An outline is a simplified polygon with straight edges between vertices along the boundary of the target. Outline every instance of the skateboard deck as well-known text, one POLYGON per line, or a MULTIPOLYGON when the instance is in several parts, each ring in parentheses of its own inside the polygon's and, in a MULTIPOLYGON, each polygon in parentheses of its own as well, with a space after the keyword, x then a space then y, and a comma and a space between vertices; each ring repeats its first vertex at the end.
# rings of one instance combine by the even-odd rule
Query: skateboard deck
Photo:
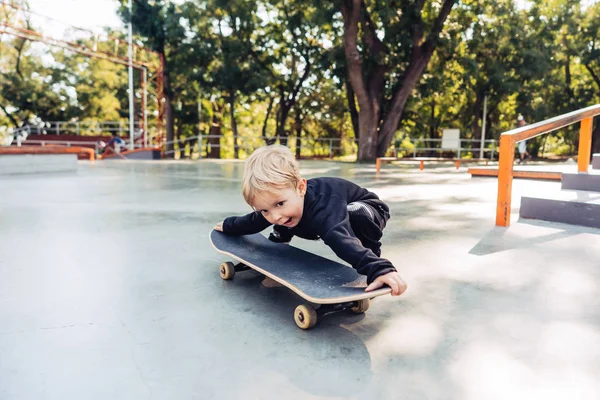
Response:
POLYGON ((261 234, 257 234, 238 236, 229 236, 214 230, 210 234, 210 242, 216 250, 265 275, 285 286, 309 302, 316 304, 336 304, 369 299, 390 293, 391 289, 387 287, 370 292, 365 292, 366 285, 366 277, 360 274, 353 268, 306 251, 287 244, 273 242, 261 234))

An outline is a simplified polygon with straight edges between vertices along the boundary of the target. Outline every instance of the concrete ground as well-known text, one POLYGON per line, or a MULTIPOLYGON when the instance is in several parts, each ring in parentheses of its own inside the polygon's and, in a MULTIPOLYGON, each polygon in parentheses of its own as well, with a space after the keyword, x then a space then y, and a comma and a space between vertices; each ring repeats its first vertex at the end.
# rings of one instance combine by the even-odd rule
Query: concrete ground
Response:
MULTIPOLYGON (((323 318, 314 330, 302 331, 293 323, 293 309, 302 301, 285 288, 262 288, 260 276, 252 272, 239 273, 232 282, 221 281, 217 265, 226 260, 211 247, 207 236, 214 224, 227 216, 249 212, 240 194, 241 162, 203 161, 195 163, 148 162, 81 165, 77 173, 26 175, 0 178, 0 400, 56 399, 418 399, 598 399, 600 387, 600 231, 549 223, 514 220, 510 229, 494 228, 496 179, 469 177, 464 168, 457 172, 452 165, 431 167, 422 172, 411 166, 386 166, 378 178, 373 167, 320 161, 302 161, 305 176, 337 176, 350 179, 378 193, 391 207, 392 215, 384 236, 383 256, 393 261, 410 286, 401 298, 379 297, 364 316, 345 313, 323 318)), ((560 183, 516 180, 513 205, 518 212, 520 194, 559 191, 560 183)), ((323 243, 294 239, 293 244, 328 257, 335 257, 323 243)))

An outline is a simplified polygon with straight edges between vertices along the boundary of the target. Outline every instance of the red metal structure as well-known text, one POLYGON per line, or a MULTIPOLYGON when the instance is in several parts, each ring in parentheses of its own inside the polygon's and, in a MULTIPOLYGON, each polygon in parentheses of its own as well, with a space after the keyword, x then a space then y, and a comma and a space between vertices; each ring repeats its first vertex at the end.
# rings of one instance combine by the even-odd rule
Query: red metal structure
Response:
MULTIPOLYGON (((115 42, 114 52, 99 51, 97 47, 98 36, 89 30, 65 24, 71 28, 84 32, 91 33, 95 39, 93 46, 49 37, 33 30, 18 26, 14 23, 9 23, 15 20, 8 10, 9 8, 17 12, 35 14, 50 20, 54 19, 33 12, 20 6, 2 1, 3 19, 0 23, 0 34, 7 34, 24 39, 43 43, 49 46, 57 47, 93 58, 98 58, 129 67, 129 58, 119 54, 120 45, 128 46, 128 42, 119 38, 107 36, 107 39, 115 42)), ((147 70, 155 71, 157 107, 158 113, 156 126, 157 124, 158 141, 157 145, 161 147, 164 141, 164 55, 146 48, 133 43, 134 50, 131 65, 142 73, 142 91, 147 88, 147 70)), ((142 116, 146 116, 146 98, 142 95, 142 116)), ((140 124, 146 136, 147 130, 143 117, 140 124)))

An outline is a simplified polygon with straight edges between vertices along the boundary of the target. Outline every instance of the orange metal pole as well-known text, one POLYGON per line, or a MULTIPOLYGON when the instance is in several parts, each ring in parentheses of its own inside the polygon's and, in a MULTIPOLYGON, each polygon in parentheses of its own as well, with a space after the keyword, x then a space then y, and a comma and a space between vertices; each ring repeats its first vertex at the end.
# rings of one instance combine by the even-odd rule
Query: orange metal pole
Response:
POLYGON ((498 178, 498 191, 496 217, 496 226, 508 227, 510 225, 511 209, 512 184, 513 174, 514 152, 514 147, 515 143, 512 137, 508 135, 502 135, 500 141, 500 152, 498 178))
POLYGON ((421 160, 420 163, 420 170, 423 171, 424 169, 424 161, 421 160))
POLYGON ((580 126, 579 148, 578 153, 578 173, 587 173, 589 168, 589 163, 591 155, 592 133, 593 117, 582 119, 580 126))
POLYGON ((381 160, 382 159, 378 158, 376 160, 376 172, 379 173, 381 168, 381 160))

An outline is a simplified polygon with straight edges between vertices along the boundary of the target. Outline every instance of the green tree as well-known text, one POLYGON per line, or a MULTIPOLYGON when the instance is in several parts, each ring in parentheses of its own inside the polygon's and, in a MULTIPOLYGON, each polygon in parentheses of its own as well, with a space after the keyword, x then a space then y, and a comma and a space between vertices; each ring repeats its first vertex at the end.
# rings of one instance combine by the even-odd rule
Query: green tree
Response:
POLYGON ((328 28, 321 8, 302 1, 280 0, 273 0, 261 3, 261 12, 264 16, 262 25, 255 38, 255 48, 252 53, 262 67, 267 77, 271 96, 277 96, 276 135, 281 138, 281 142, 285 144, 290 131, 287 122, 291 112, 302 93, 303 86, 316 74, 315 67, 320 64, 323 53, 323 39, 329 35, 328 28))
MULTIPOLYGON (((581 62, 592 79, 595 85, 593 98, 596 103, 600 102, 600 45, 599 41, 600 33, 600 3, 594 2, 585 10, 578 33, 576 38, 579 45, 579 54, 581 58, 581 62)), ((600 122, 596 122, 593 134, 593 153, 600 153, 600 122)))
POLYGON ((236 112, 236 105, 240 97, 247 97, 266 85, 260 66, 253 56, 253 46, 254 34, 260 23, 256 13, 257 8, 256 3, 241 0, 231 1, 215 0, 208 3, 208 9, 205 16, 213 20, 215 28, 206 32, 210 37, 206 38, 217 45, 212 54, 212 61, 208 66, 204 81, 209 84, 211 93, 223 97, 229 108, 229 118, 234 139, 234 157, 239 159, 239 149, 242 143, 238 141, 240 134, 238 127, 236 112))
MULTIPOLYGON (((380 2, 370 6, 363 0, 345 0, 339 2, 344 21, 344 46, 350 83, 359 106, 359 161, 373 160, 377 156, 385 154, 393 138, 403 114, 406 103, 440 41, 440 37, 444 24, 457 0, 444 0, 441 5, 437 2, 421 0, 414 2, 404 1, 396 2, 392 1, 380 2)), ((461 6, 469 7, 470 2, 464 1, 461 6)))
MULTIPOLYGON (((528 27, 532 24, 526 11, 517 9, 513 0, 501 0, 486 4, 481 17, 486 22, 474 24, 472 34, 466 40, 466 53, 461 61, 465 69, 465 84, 472 96, 470 98, 469 112, 463 113, 471 119, 471 138, 481 139, 481 121, 483 110, 484 97, 488 95, 488 115, 493 116, 501 103, 514 93, 520 93, 527 82, 542 79, 550 69, 549 61, 551 54, 546 47, 540 46, 539 33, 528 27)), ((523 110, 516 110, 509 117, 515 126, 518 112, 526 112, 528 107, 523 110)))
MULTIPOLYGON (((0 42, 0 109, 13 127, 17 128, 27 124, 40 124, 47 121, 53 121, 68 120, 72 118, 72 108, 68 107, 70 97, 67 91, 67 87, 60 79, 60 67, 55 65, 45 65, 40 54, 32 48, 32 41, 14 36, 4 36, 0 42)), ((14 23, 27 30, 34 30, 35 28, 28 19, 15 18, 13 9, 7 7, 0 10, 0 16, 2 20, 11 21, 15 19, 14 23)))
POLYGON ((173 87, 173 77, 177 73, 177 68, 184 67, 179 62, 183 56, 180 48, 187 38, 186 26, 181 22, 188 21, 188 15, 184 12, 189 9, 168 0, 147 1, 143 0, 133 0, 131 16, 127 7, 127 0, 121 0, 120 14, 125 23, 131 22, 134 33, 140 37, 144 45, 156 52, 164 61, 163 75, 164 79, 164 102, 166 137, 167 143, 166 151, 169 156, 173 154, 173 144, 175 136, 175 115, 173 106, 177 98, 178 89, 173 87))

